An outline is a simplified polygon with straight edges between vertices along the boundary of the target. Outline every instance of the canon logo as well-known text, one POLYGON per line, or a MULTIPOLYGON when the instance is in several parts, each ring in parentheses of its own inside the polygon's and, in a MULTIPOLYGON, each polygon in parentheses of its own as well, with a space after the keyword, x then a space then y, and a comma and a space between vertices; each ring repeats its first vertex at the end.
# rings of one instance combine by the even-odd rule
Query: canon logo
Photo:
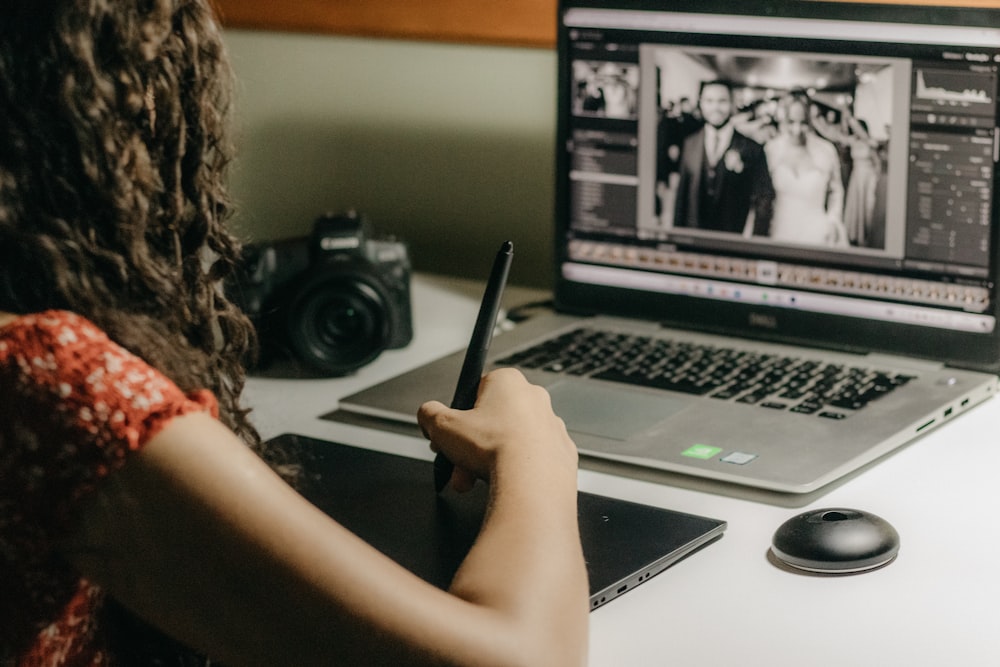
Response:
POLYGON ((360 239, 356 236, 325 236, 320 239, 320 248, 325 251, 353 249, 360 247, 360 239))
POLYGON ((778 321, 775 316, 758 313, 750 313, 749 318, 749 324, 754 327, 770 329, 778 329, 778 321))

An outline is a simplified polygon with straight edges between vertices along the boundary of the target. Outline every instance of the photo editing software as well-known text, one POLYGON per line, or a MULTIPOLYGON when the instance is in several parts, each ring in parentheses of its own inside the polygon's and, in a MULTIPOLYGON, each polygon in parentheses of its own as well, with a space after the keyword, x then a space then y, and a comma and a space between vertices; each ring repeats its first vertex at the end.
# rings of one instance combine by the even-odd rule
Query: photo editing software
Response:
POLYGON ((564 12, 570 84, 566 125, 570 209, 563 275, 569 279, 708 298, 740 301, 982 333, 995 329, 995 239, 991 237, 996 211, 998 145, 997 108, 1000 30, 992 28, 770 17, 574 8, 564 12), (744 176, 761 167, 756 186, 722 195, 732 203, 749 198, 730 227, 690 217, 695 198, 710 208, 691 183, 744 176), (706 125, 718 126, 720 113, 733 132, 749 140, 744 149, 728 148, 709 159, 706 125))

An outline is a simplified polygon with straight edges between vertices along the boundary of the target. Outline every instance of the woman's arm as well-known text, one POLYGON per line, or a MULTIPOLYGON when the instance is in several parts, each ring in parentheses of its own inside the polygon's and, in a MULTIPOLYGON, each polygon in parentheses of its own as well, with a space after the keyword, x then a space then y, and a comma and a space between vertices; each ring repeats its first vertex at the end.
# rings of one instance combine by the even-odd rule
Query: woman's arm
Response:
POLYGON ((404 570, 322 513, 291 489, 222 425, 203 413, 176 418, 82 505, 76 540, 66 551, 82 573, 141 616, 171 635, 228 665, 435 664, 517 665, 579 665, 585 662, 588 611, 586 574, 577 532, 575 449, 540 389, 528 385, 517 371, 500 371, 485 377, 476 409, 459 413, 434 403, 422 409, 420 421, 435 443, 463 468, 490 478, 492 499, 479 540, 458 573, 450 595, 404 570))
MULTIPOLYGON (((456 470, 490 480, 491 500, 482 531, 452 582, 451 593, 492 610, 498 620, 520 626, 494 638, 500 641, 525 641, 534 646, 523 657, 533 664, 584 664, 589 610, 587 576, 578 533, 576 494, 577 451, 561 420, 551 414, 549 395, 543 388, 527 384, 518 370, 502 369, 485 376, 475 411, 453 411, 436 402, 423 405, 417 417, 432 442, 432 448, 443 450, 456 465, 456 470), (523 521, 526 514, 536 514, 530 522, 523 521)), ((502 646, 504 654, 515 654, 521 649, 502 646)))
POLYGON ((841 224, 843 220, 844 197, 845 193, 843 184, 840 157, 834 144, 822 138, 817 138, 808 145, 812 147, 811 153, 816 164, 826 175, 827 183, 827 194, 825 206, 829 220, 835 224, 841 224))

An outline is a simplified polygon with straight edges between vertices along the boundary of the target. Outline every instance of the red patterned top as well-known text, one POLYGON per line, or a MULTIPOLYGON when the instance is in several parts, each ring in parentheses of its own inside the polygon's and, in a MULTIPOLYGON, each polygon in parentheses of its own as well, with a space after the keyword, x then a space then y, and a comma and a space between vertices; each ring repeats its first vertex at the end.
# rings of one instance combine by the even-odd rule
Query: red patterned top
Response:
POLYGON ((216 417, 219 408, 213 395, 205 390, 186 397, 172 381, 114 342, 88 320, 63 310, 20 317, 0 329, 0 664, 22 667, 93 666, 114 664, 104 642, 99 620, 103 597, 99 588, 77 575, 57 550, 76 504, 176 416, 196 411, 209 411, 216 417))

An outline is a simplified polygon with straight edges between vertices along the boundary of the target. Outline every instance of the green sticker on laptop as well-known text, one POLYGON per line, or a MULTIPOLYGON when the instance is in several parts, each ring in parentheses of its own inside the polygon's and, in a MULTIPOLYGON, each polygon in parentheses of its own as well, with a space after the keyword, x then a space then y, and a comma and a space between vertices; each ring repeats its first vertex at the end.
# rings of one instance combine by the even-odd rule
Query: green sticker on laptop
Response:
POLYGON ((723 452, 721 448, 703 444, 696 444, 681 453, 683 456, 705 460, 713 458, 721 452, 723 452))

